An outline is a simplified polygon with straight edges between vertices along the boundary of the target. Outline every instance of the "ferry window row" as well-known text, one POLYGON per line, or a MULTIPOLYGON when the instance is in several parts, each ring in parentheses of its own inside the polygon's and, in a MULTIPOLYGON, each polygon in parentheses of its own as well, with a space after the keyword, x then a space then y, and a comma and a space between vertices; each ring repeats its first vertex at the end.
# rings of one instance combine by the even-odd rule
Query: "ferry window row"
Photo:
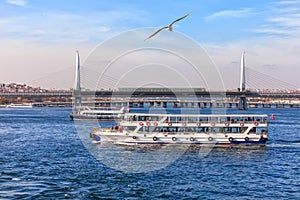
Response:
MULTIPOLYGON (((216 122, 221 123, 228 122, 232 123, 249 122, 256 122, 254 121, 265 123, 267 122, 267 118, 265 117, 234 117, 236 116, 230 117, 183 117, 169 116, 163 121, 166 123, 170 122, 175 123, 184 123, 182 122, 188 123, 207 122, 216 122)), ((129 119, 133 121, 159 121, 163 118, 162 117, 156 116, 138 116, 134 115, 129 118, 129 119)))
MULTIPOLYGON (((141 127, 139 131, 146 132, 162 132, 171 133, 184 132, 182 133, 189 132, 193 132, 202 133, 200 132, 209 133, 244 133, 247 129, 247 127, 141 127)), ((262 133, 267 132, 267 129, 265 128, 260 128, 254 127, 249 131, 251 132, 258 133, 262 133)))

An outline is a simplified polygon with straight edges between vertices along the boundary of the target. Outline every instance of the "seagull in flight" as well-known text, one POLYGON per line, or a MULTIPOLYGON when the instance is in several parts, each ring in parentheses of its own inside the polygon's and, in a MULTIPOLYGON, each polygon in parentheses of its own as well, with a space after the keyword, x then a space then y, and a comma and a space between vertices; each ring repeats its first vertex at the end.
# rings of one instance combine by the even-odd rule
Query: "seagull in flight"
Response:
POLYGON ((173 31, 173 24, 185 18, 191 14, 191 12, 182 17, 177 19, 172 22, 167 26, 161 28, 156 31, 144 40, 145 41, 151 38, 157 34, 161 31, 165 29, 168 29, 169 31, 173 31))

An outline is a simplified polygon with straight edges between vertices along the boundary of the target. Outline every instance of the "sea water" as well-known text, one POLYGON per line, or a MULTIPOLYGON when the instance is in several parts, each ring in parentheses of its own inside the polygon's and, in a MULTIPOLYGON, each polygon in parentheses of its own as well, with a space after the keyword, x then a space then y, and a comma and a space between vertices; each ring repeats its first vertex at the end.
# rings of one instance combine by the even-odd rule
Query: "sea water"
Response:
MULTIPOLYGON (((300 199, 300 109, 252 109, 242 112, 230 108, 226 113, 275 114, 275 120, 270 122, 269 131, 269 138, 266 147, 244 148, 212 148, 202 157, 201 149, 181 150, 169 163, 156 152, 148 160, 138 160, 156 150, 124 149, 120 148, 104 153, 108 149, 103 148, 89 140, 83 141, 75 126, 74 122, 69 120, 70 109, 62 108, 36 108, 32 109, 0 109, 0 199, 255 199, 259 198, 268 199, 300 199), (108 161, 121 157, 124 168, 118 168, 118 165, 110 165, 108 161), (143 170, 143 165, 135 171, 129 166, 136 166, 138 162, 144 163, 145 169, 149 163, 154 167, 150 170, 143 170), (97 154, 103 154, 101 159, 97 158, 88 145, 97 150, 97 154), (143 155, 135 159, 127 159, 132 154, 143 155), (129 167, 130 170, 123 170, 129 167)), ((160 152, 171 151, 168 149, 160 152)))

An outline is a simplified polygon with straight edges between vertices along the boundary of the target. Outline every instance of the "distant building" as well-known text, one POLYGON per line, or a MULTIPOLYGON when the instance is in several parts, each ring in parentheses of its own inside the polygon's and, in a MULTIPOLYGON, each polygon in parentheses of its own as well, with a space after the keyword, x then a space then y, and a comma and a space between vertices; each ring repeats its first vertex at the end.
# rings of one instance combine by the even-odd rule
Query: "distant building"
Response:
POLYGON ((58 90, 53 88, 51 89, 43 89, 40 87, 35 87, 29 86, 25 84, 10 83, 6 84, 4 83, 0 83, 0 92, 7 93, 37 93, 54 92, 70 92, 70 90, 58 90))

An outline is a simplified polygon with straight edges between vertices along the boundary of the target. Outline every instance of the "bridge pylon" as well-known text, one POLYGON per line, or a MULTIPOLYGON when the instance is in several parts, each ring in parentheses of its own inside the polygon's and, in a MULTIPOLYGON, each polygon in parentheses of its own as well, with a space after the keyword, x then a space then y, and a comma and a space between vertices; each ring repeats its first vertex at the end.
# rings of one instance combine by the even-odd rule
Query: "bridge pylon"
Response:
POLYGON ((79 108, 81 105, 82 98, 81 95, 81 91, 80 74, 80 59, 78 50, 76 50, 76 66, 75 77, 73 93, 74 100, 73 105, 73 109, 76 110, 78 106, 79 108))
POLYGON ((241 93, 242 91, 242 95, 240 97, 238 108, 240 110, 246 110, 248 109, 247 100, 245 94, 246 90, 245 77, 245 57, 244 59, 245 52, 243 52, 242 55, 241 59, 240 76, 240 87, 239 89, 241 93))

